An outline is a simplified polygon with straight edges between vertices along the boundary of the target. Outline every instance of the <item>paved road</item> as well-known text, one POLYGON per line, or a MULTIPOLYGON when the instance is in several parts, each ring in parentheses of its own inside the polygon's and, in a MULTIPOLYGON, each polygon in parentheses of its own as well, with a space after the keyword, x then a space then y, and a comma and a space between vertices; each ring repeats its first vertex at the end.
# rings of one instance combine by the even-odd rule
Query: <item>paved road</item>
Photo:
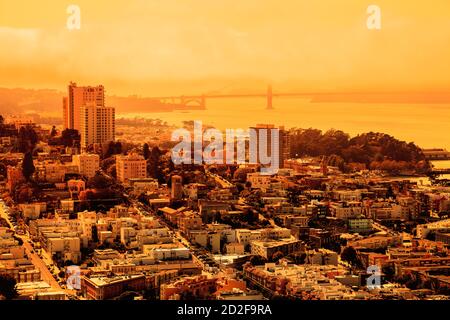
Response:
POLYGON ((394 235, 398 235, 399 233, 379 223, 375 221, 373 221, 372 224, 372 226, 376 229, 380 231, 385 232, 390 235, 392 236, 394 235))
POLYGON ((32 253, 33 249, 29 242, 27 241, 25 237, 22 237, 23 242, 23 246, 24 246, 27 254, 30 258, 35 267, 39 269, 41 273, 41 279, 49 284, 53 288, 59 290, 63 290, 60 286, 58 282, 56 281, 44 262, 36 253, 32 253))
POLYGON ((211 171, 205 170, 206 175, 210 176, 211 177, 220 185, 222 189, 235 187, 234 186, 234 184, 233 184, 224 178, 219 175, 209 172, 211 171))
MULTIPOLYGON (((53 289, 65 292, 66 296, 71 296, 75 299, 77 292, 76 290, 71 290, 66 288, 62 288, 58 282, 53 276, 44 260, 36 253, 32 253, 33 248, 29 242, 29 238, 26 236, 20 236, 23 241, 23 246, 25 247, 27 255, 29 256, 33 264, 36 268, 40 270, 41 274, 41 279, 49 284, 53 289)), ((50 263, 53 266, 53 261, 48 257, 43 249, 41 249, 44 255, 50 263)), ((60 269, 59 270, 56 265, 54 267, 57 273, 59 273, 60 269)))
MULTIPOLYGON (((55 279, 42 259, 35 253, 33 248, 29 242, 29 237, 25 235, 20 235, 16 234, 23 242, 23 246, 25 249, 27 255, 30 259, 34 266, 40 271, 41 275, 41 279, 49 284, 53 288, 57 290, 63 290, 59 284, 55 279)), ((1 217, 5 219, 9 224, 11 229, 14 230, 14 228, 10 220, 8 215, 4 212, 3 208, 0 208, 0 213, 1 217)))

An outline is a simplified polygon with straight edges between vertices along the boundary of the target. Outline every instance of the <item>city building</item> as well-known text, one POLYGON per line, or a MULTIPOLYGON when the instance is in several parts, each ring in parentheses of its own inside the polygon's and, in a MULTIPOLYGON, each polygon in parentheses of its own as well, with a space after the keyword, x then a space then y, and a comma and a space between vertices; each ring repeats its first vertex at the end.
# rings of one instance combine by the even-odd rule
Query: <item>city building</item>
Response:
POLYGON ((81 147, 86 149, 89 145, 100 144, 107 142, 115 141, 115 109, 112 107, 108 107, 91 103, 80 106, 80 118, 79 123, 81 139, 81 147))
POLYGON ((97 171, 99 170, 100 164, 100 156, 97 154, 92 154, 82 153, 84 154, 74 155, 73 158, 73 164, 77 166, 80 174, 85 176, 86 177, 90 178, 94 176, 97 171))
POLYGON ((304 265, 292 265, 284 263, 277 264, 273 263, 267 263, 263 266, 252 266, 250 263, 245 265, 243 271, 244 278, 258 288, 268 296, 279 295, 287 297, 295 297, 306 300, 312 299, 329 300, 348 300, 357 298, 355 292, 349 287, 337 280, 337 277, 346 275, 346 270, 339 266, 333 265, 312 265, 308 264, 304 265))
POLYGON ((161 286, 160 297, 161 300, 176 300, 189 299, 189 297, 199 299, 205 299, 211 296, 216 290, 217 278, 209 278, 203 274, 199 276, 191 277, 187 277, 179 280, 175 282, 169 284, 165 284, 161 286))
POLYGON ((365 233, 372 231, 372 219, 362 218, 352 218, 347 221, 348 222, 349 230, 350 232, 365 233))
POLYGON ((171 199, 174 200, 181 200, 183 195, 182 177, 177 175, 173 175, 171 179, 172 184, 171 189, 171 199))
POLYGON ((22 300, 66 300, 66 293, 62 290, 58 290, 50 286, 47 282, 38 280, 20 283, 17 284, 16 288, 18 295, 18 299, 22 300))
POLYGON ((47 206, 45 202, 33 202, 35 203, 21 204, 20 203, 20 207, 22 214, 24 218, 29 220, 38 219, 40 216, 40 214, 46 212, 47 208, 47 206))
POLYGON ((450 219, 446 219, 440 221, 432 222, 427 224, 423 224, 417 225, 417 229, 416 232, 418 237, 421 238, 425 238, 431 231, 440 232, 446 232, 450 231, 450 219))
POLYGON ((7 185, 8 189, 10 192, 14 190, 16 186, 25 180, 24 176, 23 176, 21 168, 19 167, 8 166, 7 169, 7 185))
POLYGON ((266 150, 268 156, 272 156, 272 146, 276 151, 278 148, 279 160, 279 168, 283 168, 285 160, 288 160, 290 156, 290 137, 288 131, 285 130, 283 126, 278 128, 271 124, 258 124, 254 127, 250 127, 250 130, 254 130, 256 134, 256 140, 258 148, 258 155, 256 161, 257 163, 261 163, 259 149, 265 146, 260 139, 265 136, 267 142, 266 146, 266 150), (277 141, 272 141, 272 130, 278 130, 278 137, 277 141))
POLYGON ((63 118, 64 129, 73 129, 81 131, 81 122, 82 112, 81 108, 89 104, 92 104, 96 106, 105 106, 105 91, 103 86, 101 85, 93 87, 91 86, 87 86, 79 87, 75 82, 70 82, 68 86, 68 96, 63 98, 63 118))
POLYGON ((116 165, 117 177, 120 182, 128 183, 129 179, 141 179, 147 177, 147 161, 141 156, 135 153, 132 153, 128 155, 120 155, 116 156, 116 165))
POLYGON ((84 275, 81 280, 81 290, 84 296, 91 300, 107 300, 118 296, 127 290, 140 291, 146 289, 146 277, 142 274, 136 275, 127 275, 108 277, 94 277, 90 278, 84 275))
POLYGON ((272 259, 275 253, 280 252, 285 256, 291 253, 298 252, 304 250, 305 244, 301 241, 293 239, 282 239, 278 240, 269 240, 265 241, 257 240, 251 242, 251 254, 258 255, 268 260, 272 259))

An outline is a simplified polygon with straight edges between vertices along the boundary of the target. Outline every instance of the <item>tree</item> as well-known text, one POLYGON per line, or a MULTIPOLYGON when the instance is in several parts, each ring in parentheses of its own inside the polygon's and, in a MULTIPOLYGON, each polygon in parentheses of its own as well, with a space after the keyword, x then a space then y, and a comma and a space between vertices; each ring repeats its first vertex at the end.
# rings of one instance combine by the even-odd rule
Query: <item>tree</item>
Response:
POLYGON ((64 266, 70 266, 74 265, 73 261, 71 260, 65 260, 64 262, 64 266))
POLYGON ((293 129, 291 132, 291 152, 293 157, 302 156, 318 156, 324 154, 323 147, 321 143, 322 137, 322 131, 317 129, 310 128, 308 129, 293 129))
POLYGON ((290 254, 287 258, 291 259, 295 264, 304 264, 306 259, 306 253, 302 252, 303 253, 294 253, 290 254))
POLYGON ((333 154, 332 155, 328 157, 327 164, 328 166, 332 166, 337 167, 342 171, 345 171, 345 162, 343 158, 337 155, 333 154))
POLYGON ((143 148, 143 155, 144 159, 148 160, 150 156, 150 152, 149 145, 146 143, 144 143, 143 148))
POLYGON ((394 277, 395 273, 395 269, 392 265, 388 264, 383 266, 382 269, 383 275, 384 273, 387 279, 392 279, 394 277))
POLYGON ((27 152, 26 154, 25 152, 24 158, 22 164, 22 171, 23 175, 28 182, 35 170, 35 167, 33 162, 33 158, 31 152, 27 152))
POLYGON ((94 225, 91 227, 92 233, 92 241, 96 243, 99 241, 98 234, 98 230, 96 225, 94 225))
POLYGON ((16 280, 12 277, 8 275, 0 275, 0 295, 4 296, 7 300, 10 300, 18 296, 18 293, 16 289, 16 280))
POLYGON ((149 287, 148 288, 144 290, 143 296, 145 300, 157 300, 159 299, 158 290, 157 288, 149 287))
POLYGON ((121 154, 122 152, 122 143, 119 141, 115 143, 114 148, 114 154, 121 154))
POLYGON ((65 146, 66 147, 76 147, 80 145, 81 137, 78 131, 79 130, 71 129, 66 129, 62 131, 61 140, 61 144, 65 146))
POLYGON ((418 287, 420 283, 420 280, 415 276, 411 274, 408 274, 407 281, 406 279, 405 286, 408 288, 412 290, 416 290, 418 287))
POLYGON ((352 246, 344 248, 344 249, 341 254, 341 259, 351 264, 352 265, 356 265, 358 260, 356 251, 352 246))
POLYGON ((30 183, 25 183, 17 186, 16 187, 14 191, 14 198, 17 203, 22 203, 30 201, 30 199, 34 194, 33 189, 30 183))
POLYGON ((55 126, 52 126, 52 127, 51 131, 50 136, 53 137, 57 135, 57 131, 55 126))
POLYGON ((87 185, 88 188, 99 189, 106 189, 110 187, 114 184, 114 181, 100 172, 96 172, 96 174, 88 180, 87 185))
POLYGON ((122 152, 122 143, 120 142, 116 142, 110 141, 108 144, 106 151, 104 154, 103 158, 105 159, 117 154, 121 154, 122 152))
POLYGON ((329 154, 334 154, 339 153, 340 149, 347 147, 350 137, 348 134, 340 130, 330 129, 322 136, 322 142, 324 150, 329 154))
POLYGON ((151 177, 158 179, 160 182, 164 180, 163 178, 163 174, 161 168, 161 157, 162 153, 160 149, 156 146, 151 150, 150 156, 148 160, 147 168, 151 177))
POLYGON ((294 206, 299 206, 300 202, 299 201, 299 196, 301 193, 301 192, 298 188, 288 187, 287 191, 287 195, 289 202, 290 203, 294 206))
POLYGON ((106 171, 107 174, 112 177, 115 178, 117 177, 117 172, 116 165, 114 164, 110 166, 106 171))
POLYGON ((116 160, 114 156, 107 158, 101 161, 101 168, 106 172, 111 166, 116 164, 116 160))
POLYGON ((38 137, 32 126, 28 125, 20 128, 17 141, 17 148, 19 152, 23 153, 32 152, 38 141, 38 137))
POLYGON ((253 266, 263 265, 268 262, 267 261, 266 259, 258 255, 255 255, 251 257, 249 261, 253 266))
POLYGON ((105 154, 103 156, 105 159, 111 157, 113 154, 114 156, 114 145, 115 145, 113 141, 110 141, 108 144, 105 154))
POLYGON ((429 232, 428 232, 425 238, 427 239, 425 240, 435 241, 436 237, 436 236, 435 232, 431 231, 429 232))
POLYGON ((272 255, 271 260, 273 262, 278 262, 280 259, 284 257, 284 255, 281 251, 277 251, 272 255))
POLYGON ((291 154, 293 157, 310 156, 316 157, 323 156, 334 156, 329 161, 327 165, 336 166, 343 171, 352 171, 352 167, 356 170, 360 169, 364 165, 373 169, 389 171, 393 172, 404 170, 415 170, 420 173, 428 173, 430 170, 430 164, 426 159, 421 149, 413 143, 398 140, 388 134, 370 132, 359 135, 350 139, 348 134, 338 130, 330 130, 323 134, 322 131, 315 129, 299 129, 295 128, 290 130, 291 138, 291 154))
POLYGON ((136 292, 130 291, 125 291, 117 297, 116 296, 115 300, 129 301, 133 301, 135 297, 139 296, 138 295, 136 292))

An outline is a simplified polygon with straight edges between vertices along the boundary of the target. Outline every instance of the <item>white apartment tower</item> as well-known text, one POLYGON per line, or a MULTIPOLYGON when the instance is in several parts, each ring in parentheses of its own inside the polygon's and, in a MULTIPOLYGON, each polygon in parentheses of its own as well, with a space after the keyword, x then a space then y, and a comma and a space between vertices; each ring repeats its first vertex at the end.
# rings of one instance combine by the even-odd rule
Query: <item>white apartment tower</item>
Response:
POLYGON ((113 107, 98 106, 91 103, 80 107, 80 127, 79 131, 81 136, 81 147, 85 148, 90 145, 95 144, 100 144, 111 141, 114 141, 115 137, 115 111, 113 107))

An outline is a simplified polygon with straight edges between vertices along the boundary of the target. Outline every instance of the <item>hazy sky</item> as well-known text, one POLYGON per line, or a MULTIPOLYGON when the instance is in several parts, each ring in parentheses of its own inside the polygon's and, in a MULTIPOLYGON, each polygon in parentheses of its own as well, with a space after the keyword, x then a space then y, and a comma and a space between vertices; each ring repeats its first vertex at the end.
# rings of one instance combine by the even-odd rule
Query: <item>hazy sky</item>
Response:
POLYGON ((54 88, 63 90, 70 79, 82 84, 104 84, 110 94, 128 94, 155 95, 170 93, 176 94, 197 92, 196 86, 206 90, 219 90, 223 84, 232 88, 255 87, 257 83, 271 82, 283 87, 298 88, 302 90, 435 90, 448 91, 450 82, 450 0, 413 0, 405 1, 383 0, 226 0, 71 0, 0 0, 0 86, 15 87, 54 88), (379 32, 366 28, 367 8, 370 4, 379 5, 382 11, 382 28, 379 32), (81 30, 69 31, 66 26, 68 4, 78 4, 81 9, 81 30))

